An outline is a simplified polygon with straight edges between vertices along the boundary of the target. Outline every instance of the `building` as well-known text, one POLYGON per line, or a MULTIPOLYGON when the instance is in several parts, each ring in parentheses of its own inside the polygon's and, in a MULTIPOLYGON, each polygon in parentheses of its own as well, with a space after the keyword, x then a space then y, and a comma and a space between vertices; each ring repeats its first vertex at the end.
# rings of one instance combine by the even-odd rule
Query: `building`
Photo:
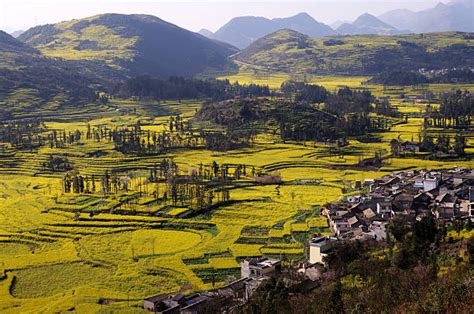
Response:
POLYGON ((241 262, 241 278, 252 278, 273 277, 281 273, 281 263, 278 259, 262 258, 248 258, 241 262))
POLYGON ((309 241, 309 248, 310 253, 309 262, 312 264, 319 263, 321 264, 325 264, 323 260, 326 255, 327 257, 327 254, 332 248, 337 238, 321 236, 323 237, 320 237, 314 238, 309 241))
POLYGON ((435 177, 428 177, 423 180, 423 188, 424 192, 428 192, 437 188, 438 186, 438 179, 435 177))
POLYGON ((420 152, 420 149, 421 143, 418 142, 406 141, 399 144, 399 152, 402 153, 416 153, 420 152))
POLYGON ((178 301, 183 295, 179 293, 175 295, 167 294, 163 294, 151 297, 144 299, 144 303, 143 306, 145 310, 152 311, 156 313, 179 313, 180 306, 178 301))

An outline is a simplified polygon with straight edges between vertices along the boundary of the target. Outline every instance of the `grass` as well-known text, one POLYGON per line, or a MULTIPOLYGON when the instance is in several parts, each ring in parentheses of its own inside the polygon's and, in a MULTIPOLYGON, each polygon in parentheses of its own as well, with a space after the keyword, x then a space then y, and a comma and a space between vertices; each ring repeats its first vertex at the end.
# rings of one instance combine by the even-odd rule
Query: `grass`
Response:
POLYGON ((73 263, 69 264, 61 264, 25 269, 14 272, 15 280, 11 290, 14 297, 23 298, 30 298, 50 296, 78 287, 89 284, 92 282, 98 283, 107 281, 111 274, 109 270, 98 267, 93 267, 79 263, 73 263))

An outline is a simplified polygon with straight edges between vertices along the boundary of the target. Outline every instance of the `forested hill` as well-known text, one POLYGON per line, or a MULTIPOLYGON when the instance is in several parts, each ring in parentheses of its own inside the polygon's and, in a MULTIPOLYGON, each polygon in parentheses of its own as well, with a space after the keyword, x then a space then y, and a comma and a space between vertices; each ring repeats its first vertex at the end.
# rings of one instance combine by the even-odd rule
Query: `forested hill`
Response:
POLYGON ((297 32, 289 30, 282 30, 263 37, 235 56, 235 60, 274 71, 297 73, 364 75, 373 75, 378 73, 395 69, 410 71, 421 69, 440 69, 458 67, 474 67, 474 33, 451 32, 393 36, 373 35, 339 36, 320 38, 312 38, 297 32))
POLYGON ((235 47, 206 38, 199 34, 188 31, 151 15, 138 15, 104 14, 78 20, 73 20, 51 25, 45 25, 32 28, 21 35, 18 39, 38 49, 47 56, 58 57, 70 60, 97 60, 108 64, 128 75, 148 75, 166 77, 173 75, 190 76, 208 71, 224 69, 230 65, 226 57, 238 51, 235 47))

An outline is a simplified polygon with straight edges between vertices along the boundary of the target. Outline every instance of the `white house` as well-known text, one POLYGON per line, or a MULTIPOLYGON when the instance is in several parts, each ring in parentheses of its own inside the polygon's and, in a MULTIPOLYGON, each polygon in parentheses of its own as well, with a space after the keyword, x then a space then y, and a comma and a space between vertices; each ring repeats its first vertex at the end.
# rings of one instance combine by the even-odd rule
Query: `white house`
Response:
POLYGON ((310 250, 310 254, 309 261, 312 264, 319 263, 324 264, 324 263, 323 259, 332 248, 336 240, 336 238, 332 237, 327 237, 324 236, 320 237, 314 238, 309 241, 310 250))

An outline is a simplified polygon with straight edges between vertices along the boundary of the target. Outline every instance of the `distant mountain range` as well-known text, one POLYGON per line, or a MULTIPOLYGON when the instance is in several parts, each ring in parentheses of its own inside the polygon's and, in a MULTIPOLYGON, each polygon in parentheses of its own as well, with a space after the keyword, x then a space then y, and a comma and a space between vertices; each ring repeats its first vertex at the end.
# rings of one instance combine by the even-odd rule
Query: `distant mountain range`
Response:
POLYGON ((192 76, 208 71, 222 70, 231 65, 226 58, 238 50, 228 44, 209 39, 199 34, 189 31, 150 15, 104 14, 78 20, 73 20, 51 25, 45 25, 31 28, 17 38, 23 42, 40 50, 44 55, 52 57, 60 57, 67 60, 94 60, 103 62, 127 75, 148 75, 165 77, 174 75, 185 76, 192 76))
POLYGON ((269 19, 262 17, 244 16, 246 17, 236 17, 223 26, 212 35, 207 32, 203 33, 212 38, 229 43, 241 49, 245 48, 254 41, 266 35, 282 29, 291 29, 312 37, 321 37, 335 34, 334 30, 327 25, 319 22, 306 13, 301 13, 294 16, 286 18, 281 18, 269 19))
POLYGON ((447 31, 457 31, 474 32, 474 0, 456 0, 446 4, 440 3, 431 9, 415 12, 405 9, 393 10, 379 16, 379 19, 399 29, 406 29, 416 33, 421 33, 447 31))
POLYGON ((257 39, 279 30, 286 29, 293 30, 308 36, 316 38, 338 34, 343 35, 373 34, 382 35, 391 35, 434 32, 457 31, 474 32, 474 17, 473 0, 455 0, 447 4, 441 3, 431 9, 415 12, 405 9, 390 11, 377 17, 367 13, 361 15, 354 22, 337 21, 329 26, 319 22, 306 13, 302 13, 288 18, 269 19, 262 17, 245 16, 234 18, 214 33, 203 29, 199 33, 209 38, 213 38, 230 44, 240 49, 244 49, 257 39))
POLYGON ((179 76, 190 77, 208 75, 236 69, 236 61, 274 71, 305 73, 355 75, 371 75, 395 69, 399 70, 438 69, 454 67, 474 67, 474 53, 473 34, 458 32, 395 36, 412 30, 425 31, 430 25, 434 28, 463 28, 472 32, 472 20, 467 16, 473 11, 470 1, 460 0, 446 5, 439 5, 432 9, 419 12, 392 11, 378 18, 369 14, 364 14, 351 23, 342 23, 336 31, 305 13, 286 18, 268 19, 261 17, 245 17, 235 18, 214 33, 204 29, 197 33, 189 31, 150 15, 104 14, 81 19, 34 27, 23 33, 16 39, 5 32, 0 32, 0 108, 4 99, 19 99, 14 93, 20 90, 29 97, 20 99, 22 104, 40 107, 54 108, 63 104, 78 104, 92 99, 97 86, 107 87, 113 82, 134 76, 147 75, 160 77, 179 76), (358 35, 358 34, 395 35, 391 36, 358 35))

